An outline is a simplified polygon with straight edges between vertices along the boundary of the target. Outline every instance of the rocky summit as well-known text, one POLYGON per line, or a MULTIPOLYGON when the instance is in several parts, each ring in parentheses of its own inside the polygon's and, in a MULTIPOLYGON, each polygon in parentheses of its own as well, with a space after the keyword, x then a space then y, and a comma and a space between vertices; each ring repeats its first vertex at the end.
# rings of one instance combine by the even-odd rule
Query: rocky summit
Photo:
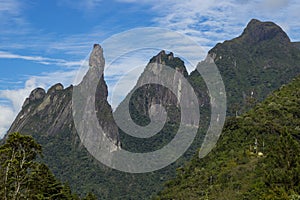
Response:
POLYGON ((290 43, 291 42, 287 34, 283 31, 281 27, 272 22, 262 22, 256 19, 252 19, 247 26, 242 34, 239 39, 245 42, 246 43, 251 44, 253 45, 263 41, 269 40, 273 40, 279 43, 286 44, 290 43))
MULTIPOLYGON (((62 130, 68 129, 73 132, 76 138, 76 132, 74 128, 72 113, 72 97, 73 85, 65 89, 62 84, 58 83, 48 89, 47 94, 43 88, 38 88, 32 91, 30 95, 25 101, 19 114, 14 121, 8 132, 13 132, 38 133, 47 135, 58 134, 62 130), (34 120, 34 126, 32 123, 34 120)), ((95 78, 99 81, 96 91, 96 100, 97 104, 95 106, 96 110, 102 112, 98 112, 99 123, 103 126, 111 139, 117 144, 119 143, 117 126, 114 123, 112 116, 112 110, 107 101, 107 97, 108 93, 106 84, 103 77, 104 66, 101 62, 101 57, 103 53, 102 49, 99 44, 95 44, 89 62, 90 67, 88 72, 79 85, 74 87, 79 87, 85 84, 88 87, 85 83, 89 82, 90 79, 95 78), (96 77, 100 73, 102 76, 96 77), (99 73, 94 73, 98 71, 99 73)), ((88 88, 84 88, 82 89, 88 90, 88 88)))
MULTIPOLYGON (((228 102, 228 113, 237 115, 247 110, 256 102, 263 100, 269 93, 292 80, 294 76, 300 73, 300 52, 290 40, 286 33, 277 25, 272 22, 262 22, 253 18, 249 23, 243 32, 239 37, 218 44, 209 51, 209 56, 213 58, 221 73, 225 85, 228 102)), ((198 72, 193 72, 191 76, 199 76, 198 72)))

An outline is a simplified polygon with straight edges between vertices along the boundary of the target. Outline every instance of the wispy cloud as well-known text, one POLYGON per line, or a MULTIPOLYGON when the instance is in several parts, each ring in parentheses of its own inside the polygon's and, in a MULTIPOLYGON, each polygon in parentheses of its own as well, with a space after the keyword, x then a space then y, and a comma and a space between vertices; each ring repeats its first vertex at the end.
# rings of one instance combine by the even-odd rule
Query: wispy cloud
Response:
POLYGON ((300 35, 298 30, 300 25, 299 14, 300 2, 296 0, 256 0, 252 1, 248 0, 204 0, 200 1, 196 0, 183 1, 179 0, 175 0, 171 2, 167 1, 161 1, 155 0, 151 1, 145 0, 118 0, 127 3, 132 3, 147 4, 152 11, 157 13, 157 17, 152 20, 160 26, 170 28, 191 36, 202 45, 212 47, 218 42, 235 37, 240 34, 248 21, 252 18, 256 18, 264 20, 274 21, 283 27, 293 39, 298 40, 300 39, 300 35))
POLYGON ((1 13, 5 14, 4 13, 12 15, 17 15, 19 14, 20 4, 18 1, 12 0, 1 0, 0 3, 1 7, 0 5, 0 13, 1 13))
POLYGON ((70 67, 73 66, 80 66, 83 62, 83 60, 79 61, 67 61, 63 59, 47 58, 48 57, 36 56, 27 56, 10 53, 11 52, 0 51, 0 59, 20 59, 29 61, 33 61, 41 64, 48 65, 53 65, 70 67))
POLYGON ((6 34, 17 34, 15 35, 24 34, 26 31, 28 23, 24 18, 21 11, 27 6, 18 0, 0 0, 0 27, 1 31, 0 33, 1 35, 6 34), (22 29, 22 31, 19 30, 22 29))
POLYGON ((39 55, 46 55, 44 59, 52 59, 53 61, 58 57, 63 59, 57 59, 58 61, 62 60, 66 58, 76 60, 81 60, 87 56, 91 50, 91 47, 96 43, 100 43, 104 38, 108 37, 108 32, 102 30, 98 28, 96 28, 89 32, 82 34, 78 34, 60 35, 59 33, 51 34, 43 33, 38 31, 34 31, 27 34, 16 37, 6 36, 2 37, 0 41, 0 50, 2 54, 8 54, 12 52, 23 52, 36 54, 37 51, 39 55), (53 58, 48 58, 51 56, 53 58))
POLYGON ((90 11, 95 9, 101 4, 102 0, 76 0, 78 1, 70 0, 60 0, 58 4, 62 6, 68 6, 72 8, 84 11, 90 11))

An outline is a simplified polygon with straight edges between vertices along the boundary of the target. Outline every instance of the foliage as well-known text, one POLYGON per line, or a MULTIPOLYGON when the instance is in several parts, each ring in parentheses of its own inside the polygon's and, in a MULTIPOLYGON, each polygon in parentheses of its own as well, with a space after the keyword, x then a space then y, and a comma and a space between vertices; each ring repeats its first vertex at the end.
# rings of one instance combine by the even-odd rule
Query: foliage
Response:
MULTIPOLYGON (((44 200, 50 199, 48 200, 64 199, 68 200, 79 199, 77 195, 71 193, 71 189, 57 180, 53 174, 45 164, 36 161, 37 157, 42 155, 42 149, 41 145, 35 142, 32 136, 22 135, 18 132, 9 134, 6 143, 0 146, 0 187, 0 194, 4 200, 17 200, 21 199, 44 200)), ((91 200, 96 199, 93 194, 88 194, 85 200, 91 200)))
POLYGON ((299 198, 300 190, 300 146, 299 141, 300 131, 299 127, 300 121, 300 76, 294 80, 294 81, 271 94, 267 99, 242 116, 228 118, 220 139, 217 145, 209 155, 201 160, 195 155, 194 159, 183 168, 178 169, 176 178, 166 183, 164 190, 155 199, 295 199, 299 198), (264 155, 260 156, 253 149, 255 140, 259 141, 256 149, 264 155))

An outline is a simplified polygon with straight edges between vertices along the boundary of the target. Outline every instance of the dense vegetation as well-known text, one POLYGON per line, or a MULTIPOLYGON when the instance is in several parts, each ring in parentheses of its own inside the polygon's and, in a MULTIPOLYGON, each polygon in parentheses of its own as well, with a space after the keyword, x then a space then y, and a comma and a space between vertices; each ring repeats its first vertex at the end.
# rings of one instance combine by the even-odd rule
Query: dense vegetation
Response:
MULTIPOLYGON (((81 199, 75 194, 72 194, 70 187, 66 184, 63 184, 55 178, 53 174, 45 164, 37 161, 36 159, 38 156, 42 156, 42 146, 34 141, 33 136, 22 135, 16 132, 9 135, 5 144, 0 146, 0 193, 1 199, 8 200, 30 199, 35 200, 61 200, 59 199, 68 200, 77 200, 81 199)), ((89 193, 83 200, 95 200, 96 198, 93 194, 89 193)))
POLYGON ((228 118, 221 137, 217 145, 214 149, 208 156, 201 160, 195 155, 194 159, 183 168, 178 169, 176 178, 166 183, 165 188, 156 199, 251 199, 300 199, 300 108, 300 76, 291 83, 282 87, 269 96, 266 100, 256 106, 248 112, 240 116, 228 118))

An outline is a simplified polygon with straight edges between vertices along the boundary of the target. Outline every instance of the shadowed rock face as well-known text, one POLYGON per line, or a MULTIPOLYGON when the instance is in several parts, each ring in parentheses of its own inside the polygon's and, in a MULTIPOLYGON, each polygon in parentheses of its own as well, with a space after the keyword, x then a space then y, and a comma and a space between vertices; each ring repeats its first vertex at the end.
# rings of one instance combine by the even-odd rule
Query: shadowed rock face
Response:
MULTIPOLYGON (((30 95, 25 101, 21 111, 16 118, 8 132, 20 132, 29 134, 33 132, 45 135, 60 134, 60 131, 67 129, 74 132, 74 137, 76 137, 76 131, 74 128, 72 113, 72 97, 73 85, 65 89, 62 84, 59 83, 52 86, 46 93, 44 89, 38 88, 32 91, 30 95), (34 123, 30 122, 34 121, 34 123)), ((84 82, 88 82, 90 78, 95 78, 99 81, 95 95, 96 100, 95 107, 100 125, 104 127, 109 137, 114 140, 117 145, 119 143, 117 126, 115 124, 112 117, 112 110, 107 101, 107 95, 108 93, 106 84, 103 77, 104 65, 101 65, 103 54, 102 48, 96 44, 90 57, 90 68, 86 76, 85 76, 80 84, 81 86, 84 82), (97 71, 100 73, 93 73, 97 71), (99 75, 99 77, 95 76, 99 75)))
POLYGON ((47 94, 51 94, 57 92, 55 91, 60 91, 64 89, 64 86, 60 83, 58 83, 54 85, 48 89, 47 94))
MULTIPOLYGON (((79 95, 81 95, 77 97, 81 98, 81 96, 87 100, 81 105, 76 108, 80 110, 74 110, 73 106, 73 112, 82 112, 82 116, 94 110, 96 110, 96 115, 98 119, 98 122, 101 127, 106 135, 118 146, 120 145, 119 137, 118 132, 118 128, 113 118, 112 111, 111 107, 107 101, 108 93, 107 86, 104 79, 104 73, 103 75, 105 62, 103 55, 103 50, 99 44, 95 44, 92 52, 89 59, 89 65, 90 67, 87 73, 84 77, 82 81, 76 88, 76 92, 73 93, 73 97, 79 95), (89 107, 86 104, 94 103, 96 104, 89 107), (93 94, 95 97, 95 102, 93 99, 93 94)), ((86 120, 88 122, 90 118, 86 120)), ((85 128, 84 132, 88 128, 85 128)), ((72 102, 75 103, 75 101, 72 102)))
POLYGON ((20 132, 25 133, 36 132, 42 134, 58 134, 57 130, 64 129, 62 128, 72 126, 71 105, 71 101, 72 85, 64 90, 60 88, 62 90, 57 90, 53 86, 46 94, 44 89, 38 88, 32 91, 29 97, 25 101, 20 112, 14 121, 8 132, 20 132))
MULTIPOLYGON (((149 62, 144 71, 139 78, 134 88, 134 89, 138 89, 132 94, 131 100, 130 109, 136 111, 133 115, 150 116, 149 110, 152 105, 159 104, 163 105, 166 109, 166 111, 180 109, 179 104, 184 98, 181 92, 181 88, 179 75, 187 79, 188 74, 183 61, 179 58, 174 56, 172 52, 168 54, 163 50, 155 56, 151 58, 149 62), (161 85, 155 84, 151 84, 160 80, 164 80, 169 83, 175 87, 175 94, 169 89, 161 85), (167 70, 166 67, 169 69, 171 70, 167 70), (176 95, 179 97, 177 99, 176 95)), ((168 115, 169 120, 174 122, 180 120, 180 116, 178 112, 173 112, 168 115)), ((160 120, 160 116, 156 119, 160 120)), ((118 112, 118 107, 115 111, 118 112)), ((122 102, 120 105, 124 104, 122 102)))

